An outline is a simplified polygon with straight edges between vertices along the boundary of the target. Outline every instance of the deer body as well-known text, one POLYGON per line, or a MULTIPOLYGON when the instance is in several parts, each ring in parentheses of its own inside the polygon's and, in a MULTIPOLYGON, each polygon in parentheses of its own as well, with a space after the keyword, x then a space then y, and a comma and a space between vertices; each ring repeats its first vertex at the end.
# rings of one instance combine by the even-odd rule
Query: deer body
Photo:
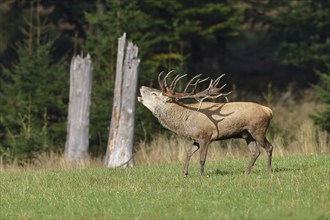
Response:
POLYGON ((261 133, 264 135, 272 116, 272 111, 267 107, 259 105, 254 103, 248 102, 216 103, 204 102, 198 111, 198 104, 185 104, 174 102, 171 103, 161 103, 155 110, 154 114, 163 126, 179 135, 185 136, 193 139, 210 138, 212 141, 225 139, 242 137, 245 131, 255 134, 261 133))
POLYGON ((208 145, 213 141, 231 138, 244 138, 252 154, 252 157, 245 173, 249 174, 254 164, 260 153, 257 143, 266 149, 268 157, 267 163, 268 171, 271 171, 272 146, 268 141, 266 137, 267 129, 272 118, 272 111, 267 107, 255 103, 247 102, 215 103, 207 102, 191 104, 184 104, 168 96, 162 91, 147 87, 142 86, 140 90, 141 96, 137 99, 148 108, 158 119, 163 126, 179 135, 191 138, 194 142, 187 154, 183 172, 186 177, 188 174, 188 168, 191 157, 197 150, 201 149, 200 162, 200 172, 202 176, 204 172, 204 166, 208 149, 208 145))

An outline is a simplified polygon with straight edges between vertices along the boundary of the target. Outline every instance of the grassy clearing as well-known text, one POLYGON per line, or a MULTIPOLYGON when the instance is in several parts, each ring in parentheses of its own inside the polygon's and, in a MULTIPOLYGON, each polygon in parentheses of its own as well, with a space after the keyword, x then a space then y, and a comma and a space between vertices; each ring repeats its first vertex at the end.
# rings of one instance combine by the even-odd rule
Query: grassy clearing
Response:
POLYGON ((329 183, 330 173, 329 166, 330 158, 329 154, 320 154, 318 155, 306 155, 279 157, 274 157, 274 174, 267 175, 265 169, 265 159, 258 160, 250 176, 245 177, 243 171, 249 160, 226 160, 219 162, 211 162, 206 164, 206 176, 202 177, 198 175, 198 163, 193 163, 190 170, 190 177, 184 179, 181 175, 182 164, 176 164, 149 166, 138 166, 127 169, 108 169, 102 168, 66 169, 39 171, 0 172, 1 194, 0 215, 2 219, 12 218, 17 219, 45 219, 72 218, 81 219, 104 218, 108 219, 141 218, 177 218, 181 219, 224 218, 236 219, 241 218, 249 219, 254 218, 263 218, 326 219, 330 219, 330 198, 329 183))
POLYGON ((330 146, 330 134, 314 126, 307 115, 321 107, 307 93, 300 103, 293 99, 290 93, 277 96, 278 100, 272 100, 270 94, 267 99, 273 109, 274 117, 269 132, 268 138, 274 146, 274 174, 268 175, 265 171, 265 153, 259 158, 250 176, 246 177, 242 174, 248 163, 250 155, 244 140, 231 140, 212 143, 208 154, 204 177, 199 177, 199 152, 193 157, 189 178, 182 178, 181 173, 187 150, 192 141, 174 135, 169 138, 164 136, 155 136, 151 142, 142 142, 137 145, 134 157, 137 166, 127 169, 103 169, 101 158, 94 158, 83 164, 70 165, 61 154, 40 154, 35 162, 21 166, 17 163, 7 164, 0 160, 0 219, 54 219, 65 218, 86 219, 165 218, 192 219, 210 218, 249 219, 253 218, 266 219, 290 218, 295 219, 330 219, 330 213, 330 146))

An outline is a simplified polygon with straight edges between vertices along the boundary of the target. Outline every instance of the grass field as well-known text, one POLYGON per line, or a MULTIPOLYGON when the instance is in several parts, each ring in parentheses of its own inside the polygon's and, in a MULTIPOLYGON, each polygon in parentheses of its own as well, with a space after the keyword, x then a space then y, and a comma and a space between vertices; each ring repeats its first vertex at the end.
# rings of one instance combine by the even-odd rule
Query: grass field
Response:
POLYGON ((250 176, 244 176, 243 172, 248 160, 223 160, 206 164, 206 176, 200 178, 198 163, 193 163, 190 170, 190 177, 184 179, 181 175, 182 164, 167 164, 150 166, 142 165, 127 169, 116 169, 96 168, 17 171, 4 171, 0 173, 0 187, 1 202, 0 207, 1 219, 66 219, 70 218, 79 219, 137 219, 154 218, 203 219, 216 218, 239 219, 276 219, 281 218, 304 219, 330 219, 330 154, 319 154, 317 155, 299 155, 274 158, 274 174, 267 174, 265 170, 265 161, 263 157, 258 160, 250 176))

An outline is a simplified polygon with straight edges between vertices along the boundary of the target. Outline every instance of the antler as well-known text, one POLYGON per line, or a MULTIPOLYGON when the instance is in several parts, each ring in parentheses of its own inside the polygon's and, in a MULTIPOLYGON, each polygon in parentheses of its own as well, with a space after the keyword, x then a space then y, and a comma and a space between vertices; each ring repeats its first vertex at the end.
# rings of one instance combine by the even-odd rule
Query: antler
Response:
POLYGON ((175 88, 179 80, 187 75, 188 74, 174 76, 175 77, 168 88, 166 81, 166 80, 173 71, 168 72, 161 82, 161 75, 165 72, 161 72, 158 77, 158 81, 163 94, 163 95, 167 96, 176 100, 191 98, 192 98, 199 102, 200 104, 198 110, 200 109, 202 102, 206 99, 215 99, 223 96, 226 100, 228 103, 228 99, 227 97, 231 92, 231 91, 227 93, 220 93, 220 92, 226 85, 226 84, 218 88, 218 83, 219 85, 220 80, 225 74, 220 75, 216 80, 211 80, 209 85, 208 88, 200 92, 195 93, 197 92, 196 91, 198 84, 204 82, 210 78, 208 77, 203 79, 199 79, 202 74, 197 75, 190 80, 186 86, 184 90, 184 92, 179 93, 175 92, 175 88), (191 86, 192 88, 190 92, 188 92, 188 91, 191 86))
POLYGON ((161 76, 164 72, 162 71, 158 76, 158 82, 162 92, 165 95, 172 98, 175 98, 175 88, 177 84, 178 81, 182 78, 186 76, 187 74, 180 76, 180 74, 176 76, 175 77, 171 83, 169 88, 167 85, 166 79, 168 78, 170 74, 174 72, 174 70, 172 70, 166 74, 162 81, 161 80, 161 76))

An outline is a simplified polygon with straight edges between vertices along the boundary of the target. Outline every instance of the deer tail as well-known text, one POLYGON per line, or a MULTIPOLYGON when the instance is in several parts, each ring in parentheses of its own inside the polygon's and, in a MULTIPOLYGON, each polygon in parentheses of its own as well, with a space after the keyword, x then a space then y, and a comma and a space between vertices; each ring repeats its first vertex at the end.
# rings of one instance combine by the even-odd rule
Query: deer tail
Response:
POLYGON ((263 106, 263 108, 265 112, 268 116, 271 120, 273 117, 273 113, 271 109, 267 107, 263 106))

